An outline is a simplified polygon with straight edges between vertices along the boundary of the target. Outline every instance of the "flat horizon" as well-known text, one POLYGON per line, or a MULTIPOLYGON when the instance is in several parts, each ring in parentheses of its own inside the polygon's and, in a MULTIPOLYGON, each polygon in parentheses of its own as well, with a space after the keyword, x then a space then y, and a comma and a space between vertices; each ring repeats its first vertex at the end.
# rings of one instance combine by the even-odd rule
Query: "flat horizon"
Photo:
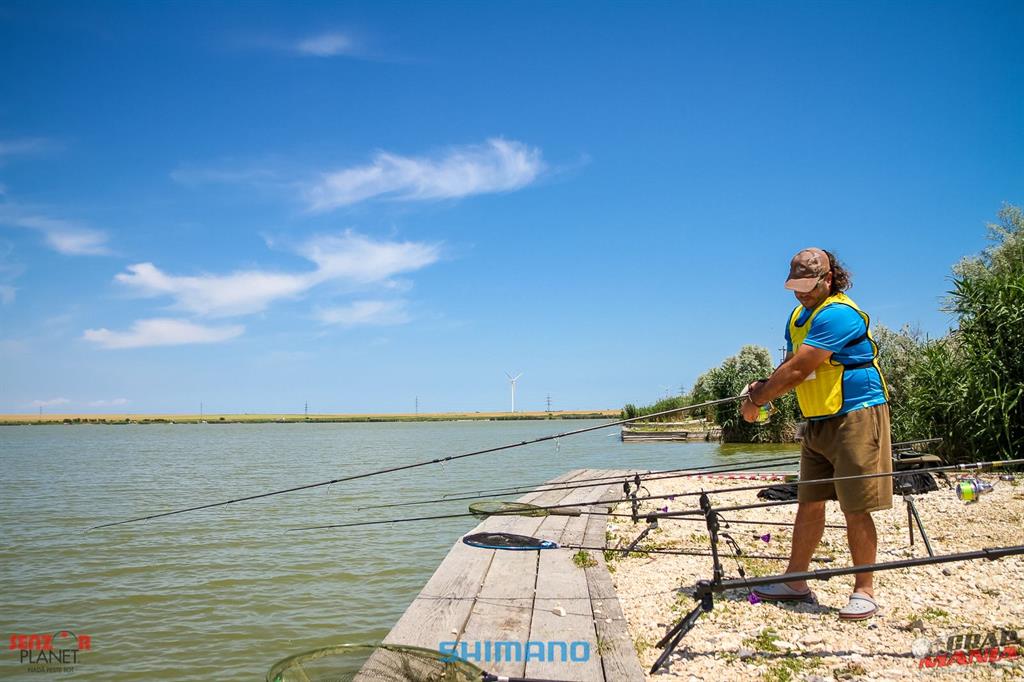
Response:
POLYGON ((0 417, 10 419, 45 421, 90 418, 102 419, 165 418, 190 419, 233 418, 241 419, 250 418, 292 418, 296 419, 315 418, 368 418, 391 417, 421 418, 450 416, 455 417, 525 416, 611 414, 619 414, 622 410, 607 408, 589 409, 522 411, 462 411, 440 412, 330 412, 307 413, 249 412, 172 413, 168 412, 96 413, 81 412, 69 413, 10 413, 0 412, 0 417))

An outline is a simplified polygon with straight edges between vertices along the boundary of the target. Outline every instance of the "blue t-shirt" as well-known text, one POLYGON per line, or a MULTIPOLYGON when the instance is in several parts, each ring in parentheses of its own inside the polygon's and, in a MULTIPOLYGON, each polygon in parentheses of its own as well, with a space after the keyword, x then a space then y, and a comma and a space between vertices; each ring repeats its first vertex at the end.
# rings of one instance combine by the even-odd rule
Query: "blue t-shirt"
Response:
MULTIPOLYGON (((871 361, 873 357, 872 343, 866 338, 849 346, 850 342, 866 334, 866 325, 860 314, 848 305, 833 303, 822 309, 814 319, 804 341, 807 345, 833 352, 832 359, 844 365, 854 365, 871 361)), ((885 395, 880 374, 872 365, 861 369, 847 369, 843 375, 843 405, 837 415, 886 402, 885 395)), ((798 325, 803 325, 813 311, 805 308, 801 312, 797 320, 798 325)), ((788 317, 785 332, 788 352, 793 350, 788 317)), ((817 417, 811 419, 821 419, 829 417, 817 417)))

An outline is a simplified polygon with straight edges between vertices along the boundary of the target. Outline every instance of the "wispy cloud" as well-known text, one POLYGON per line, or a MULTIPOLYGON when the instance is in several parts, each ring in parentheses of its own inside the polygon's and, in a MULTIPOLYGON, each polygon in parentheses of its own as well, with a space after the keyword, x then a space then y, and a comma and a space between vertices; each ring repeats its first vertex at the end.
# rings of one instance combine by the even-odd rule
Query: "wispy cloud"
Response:
POLYGON ((75 222, 52 217, 17 205, 12 202, 0 202, 0 224, 36 230, 42 233, 47 244, 56 251, 68 255, 105 255, 111 252, 107 245, 108 237, 104 231, 93 229, 75 222))
POLYGON ((432 243, 404 241, 376 241, 348 229, 340 235, 329 235, 314 237, 299 248, 298 252, 317 265, 317 271, 311 275, 315 283, 338 279, 363 284, 384 282, 396 275, 421 269, 436 262, 440 257, 440 246, 432 243))
POLYGON ((6 158, 12 156, 29 155, 45 153, 51 151, 57 147, 54 141, 44 138, 15 138, 13 139, 0 139, 0 163, 6 158))
POLYGON ((127 266, 127 272, 116 275, 116 281, 132 289, 139 295, 145 297, 170 296, 175 299, 177 309, 204 316, 219 317, 249 314, 262 311, 273 301, 284 298, 294 297, 309 289, 308 275, 277 273, 262 271, 241 271, 225 275, 178 276, 167 274, 150 262, 127 266))
POLYGON ((88 402, 86 406, 93 407, 116 407, 128 405, 129 401, 125 398, 116 398, 109 400, 96 400, 88 402))
POLYGON ((343 32, 333 31, 311 36, 298 41, 293 48, 299 53, 303 55, 319 57, 350 56, 356 56, 358 46, 352 36, 343 32))
POLYGON ((342 306, 319 309, 316 315, 317 319, 326 324, 339 325, 347 327, 360 326, 379 326, 403 324, 409 321, 410 317, 406 308, 406 302, 402 300, 361 300, 342 306))
POLYGON ((71 402, 69 399, 62 397, 53 398, 44 400, 35 400, 30 403, 30 407, 38 409, 39 408, 44 408, 67 404, 71 402))
POLYGON ((439 245, 417 242, 377 241, 351 231, 346 231, 340 235, 315 237, 298 248, 299 253, 315 264, 315 269, 296 273, 250 270, 221 275, 178 276, 166 273, 151 263, 133 264, 114 278, 117 282, 131 289, 138 295, 147 297, 168 296, 174 299, 176 309, 207 317, 228 317, 259 312, 275 301, 297 297, 318 285, 329 282, 339 282, 354 285, 381 283, 396 275, 420 269, 437 261, 441 255, 439 245))
POLYGON ((240 325, 234 325, 214 327, 201 325, 185 320, 166 318, 153 318, 135 322, 129 331, 112 331, 105 328, 85 330, 82 338, 106 349, 124 349, 157 346, 164 346, 206 343, 217 343, 229 340, 242 334, 245 328, 240 325))
POLYGON ((476 194, 512 191, 532 183, 544 169, 541 151, 516 141, 494 138, 484 144, 452 148, 436 158, 403 156, 380 151, 370 164, 322 174, 319 180, 306 188, 305 198, 311 210, 324 211, 379 197, 397 201, 430 200, 462 197, 476 194))

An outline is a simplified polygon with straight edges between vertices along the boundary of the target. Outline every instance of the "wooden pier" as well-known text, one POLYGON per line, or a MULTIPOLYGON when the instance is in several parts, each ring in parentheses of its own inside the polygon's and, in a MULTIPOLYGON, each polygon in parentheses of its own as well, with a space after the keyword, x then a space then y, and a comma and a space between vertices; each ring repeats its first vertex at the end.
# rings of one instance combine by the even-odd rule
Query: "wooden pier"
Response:
MULTIPOLYGON (((623 682, 645 679, 601 551, 588 552, 597 563, 582 569, 571 559, 578 550, 556 549, 537 551, 489 550, 467 546, 459 538, 429 581, 384 640, 390 644, 410 645, 437 650, 441 642, 464 642, 472 653, 479 641, 483 660, 468 660, 495 675, 544 678, 572 682, 623 682), (546 646, 548 642, 588 642, 588 659, 576 660, 566 656, 525 656, 527 642, 541 642, 546 646), (497 660, 485 654, 485 642, 519 642, 525 653, 516 660, 497 660)), ((578 516, 550 516, 542 517, 498 516, 487 519, 471 532, 510 532, 568 544, 605 547, 607 516, 585 514, 578 516)), ((617 475, 619 482, 605 486, 527 494, 517 501, 541 505, 579 504, 581 510, 608 510, 608 505, 584 503, 621 498, 621 483, 631 472, 589 469, 572 471, 548 482, 553 483, 617 475)))

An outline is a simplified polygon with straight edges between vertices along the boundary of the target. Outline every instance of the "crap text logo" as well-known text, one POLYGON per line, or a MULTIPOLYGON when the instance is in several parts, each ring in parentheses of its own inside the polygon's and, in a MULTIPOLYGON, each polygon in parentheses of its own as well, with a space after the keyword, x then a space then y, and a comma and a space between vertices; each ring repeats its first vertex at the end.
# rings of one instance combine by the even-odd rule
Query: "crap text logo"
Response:
POLYGON ((439 650, 445 662, 463 661, 481 663, 506 662, 587 662, 590 658, 590 643, 586 641, 556 641, 528 640, 524 642, 512 641, 474 640, 476 641, 447 641, 439 643, 439 650))
POLYGON ((27 672, 63 673, 74 672, 75 666, 81 663, 81 653, 92 649, 91 636, 83 634, 76 634, 68 630, 60 630, 50 634, 11 634, 9 641, 9 650, 18 652, 19 662, 26 666, 27 672))
POLYGON ((1008 629, 1002 629, 985 632, 972 632, 958 633, 930 642, 924 638, 915 641, 912 650, 915 656, 919 657, 918 669, 922 669, 960 665, 970 665, 1017 659, 1023 655, 1022 643, 1016 630, 1008 629))

